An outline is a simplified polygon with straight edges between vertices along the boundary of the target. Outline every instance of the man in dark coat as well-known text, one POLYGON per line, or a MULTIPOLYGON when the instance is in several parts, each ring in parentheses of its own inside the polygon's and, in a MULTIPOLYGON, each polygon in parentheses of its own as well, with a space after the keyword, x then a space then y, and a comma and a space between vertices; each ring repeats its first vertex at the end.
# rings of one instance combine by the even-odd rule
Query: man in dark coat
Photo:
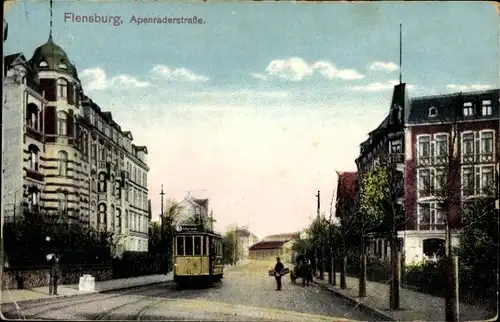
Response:
POLYGON ((281 274, 284 269, 284 265, 281 262, 279 257, 276 258, 277 262, 274 269, 276 281, 277 283, 277 291, 280 291, 282 286, 281 281, 282 276, 281 274))
POLYGON ((57 287, 59 276, 60 278, 60 274, 59 257, 58 259, 55 255, 52 257, 51 264, 50 274, 49 291, 49 295, 58 295, 57 291, 57 287))

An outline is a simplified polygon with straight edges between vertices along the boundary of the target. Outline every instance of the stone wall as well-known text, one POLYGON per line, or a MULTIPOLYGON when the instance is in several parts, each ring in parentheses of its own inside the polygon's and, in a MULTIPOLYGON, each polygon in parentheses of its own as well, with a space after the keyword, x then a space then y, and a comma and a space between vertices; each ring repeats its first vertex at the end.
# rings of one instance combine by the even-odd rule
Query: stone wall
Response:
MULTIPOLYGON (((2 279, 1 289, 29 289, 38 287, 49 286, 49 267, 27 268, 13 268, 4 268, 2 279)), ((95 281, 103 281, 112 279, 112 266, 107 265, 105 266, 77 266, 67 267, 61 266, 61 276, 58 283, 60 285, 75 284, 79 284, 79 278, 84 274, 89 274, 95 277, 95 281)))

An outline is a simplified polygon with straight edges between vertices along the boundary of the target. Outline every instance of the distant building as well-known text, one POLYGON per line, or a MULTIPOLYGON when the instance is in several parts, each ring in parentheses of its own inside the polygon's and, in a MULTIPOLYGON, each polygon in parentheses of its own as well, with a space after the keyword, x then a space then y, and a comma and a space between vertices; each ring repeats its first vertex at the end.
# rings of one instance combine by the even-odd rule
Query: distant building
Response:
POLYGON ((276 257, 281 257, 283 262, 287 263, 292 262, 292 248, 295 241, 300 235, 297 233, 287 233, 283 234, 271 235, 266 237, 261 241, 253 245, 249 249, 249 259, 260 260, 275 260, 276 257))
POLYGON ((209 212, 209 198, 196 196, 188 192, 185 198, 179 203, 180 209, 176 222, 180 224, 191 222, 198 216, 204 219, 204 222, 208 222, 209 212))
POLYGON ((242 227, 236 229, 236 238, 237 244, 236 248, 238 253, 238 258, 242 260, 247 259, 249 255, 249 248, 257 242, 258 238, 252 233, 248 230, 248 227, 242 227))

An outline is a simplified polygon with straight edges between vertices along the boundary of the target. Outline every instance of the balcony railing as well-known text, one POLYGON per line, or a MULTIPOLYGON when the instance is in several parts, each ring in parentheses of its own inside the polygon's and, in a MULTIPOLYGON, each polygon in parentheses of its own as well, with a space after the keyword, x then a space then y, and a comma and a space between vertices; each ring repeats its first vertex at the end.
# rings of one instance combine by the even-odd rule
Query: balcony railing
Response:
POLYGON ((404 163, 404 154, 402 153, 391 153, 389 156, 389 161, 393 164, 404 163))
POLYGON ((420 223, 418 226, 418 230, 420 231, 424 231, 441 230, 445 230, 445 224, 443 223, 432 224, 428 223, 420 223))
POLYGON ((490 163, 494 162, 494 157, 493 153, 482 153, 480 154, 479 155, 479 162, 490 163))
POLYGON ((423 157, 424 156, 419 156, 417 160, 417 165, 420 166, 427 166, 431 165, 431 159, 433 159, 429 156, 423 157))

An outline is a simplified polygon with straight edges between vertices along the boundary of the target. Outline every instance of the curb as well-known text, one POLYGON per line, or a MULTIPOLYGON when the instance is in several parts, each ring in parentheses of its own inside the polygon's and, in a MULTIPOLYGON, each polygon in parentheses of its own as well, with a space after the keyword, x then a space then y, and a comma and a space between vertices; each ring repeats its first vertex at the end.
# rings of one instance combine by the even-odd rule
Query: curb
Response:
POLYGON ((362 308, 379 317, 380 318, 384 321, 398 321, 379 310, 371 307, 363 303, 356 299, 349 296, 343 294, 334 289, 315 280, 312 282, 318 285, 322 288, 334 294, 334 295, 344 299, 353 304, 362 308))
POLYGON ((42 303, 49 300, 54 299, 67 299, 75 297, 80 297, 95 294, 103 294, 110 293, 116 291, 122 291, 136 288, 145 286, 149 286, 158 284, 162 284, 169 281, 169 280, 158 282, 159 281, 136 285, 110 289, 100 291, 81 293, 62 295, 55 297, 45 297, 37 299, 17 301, 1 303, 0 306, 7 305, 11 305, 15 303, 20 304, 27 304, 42 303))

